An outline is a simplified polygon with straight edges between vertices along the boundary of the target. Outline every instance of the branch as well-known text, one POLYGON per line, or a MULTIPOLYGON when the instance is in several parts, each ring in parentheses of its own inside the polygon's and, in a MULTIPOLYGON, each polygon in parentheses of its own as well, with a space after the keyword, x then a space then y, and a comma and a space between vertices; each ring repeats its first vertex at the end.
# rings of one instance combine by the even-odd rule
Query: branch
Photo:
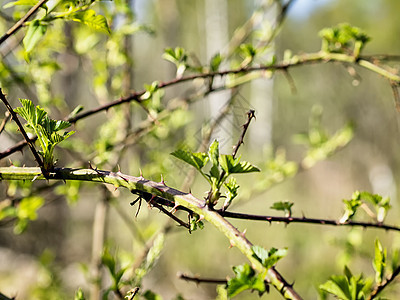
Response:
POLYGON ((342 223, 336 220, 324 219, 300 217, 283 217, 260 215, 258 215, 239 213, 219 210, 219 214, 224 217, 231 218, 246 220, 263 221, 270 222, 282 222, 286 224, 293 223, 302 223, 322 225, 343 226, 360 226, 366 228, 375 228, 387 230, 400 231, 400 227, 391 225, 387 225, 380 223, 361 222, 355 221, 349 221, 342 223))
POLYGON ((188 281, 193 281, 197 284, 202 283, 221 284, 226 284, 228 280, 224 279, 220 279, 206 278, 201 278, 197 276, 190 276, 184 273, 178 273, 177 275, 178 279, 180 279, 188 281))
MULTIPOLYGON (((197 79, 202 79, 213 78, 218 76, 223 77, 229 75, 241 74, 254 72, 271 71, 281 71, 286 72, 289 68, 312 64, 333 62, 350 63, 357 65, 376 73, 382 76, 392 82, 396 83, 400 83, 400 76, 389 71, 382 67, 360 57, 357 61, 353 56, 345 54, 320 51, 319 52, 293 56, 290 60, 281 62, 276 64, 272 64, 249 67, 213 72, 189 75, 185 77, 177 78, 170 81, 159 83, 158 88, 165 88, 197 79)), ((141 91, 132 93, 131 95, 118 99, 96 108, 82 113, 74 117, 65 119, 71 123, 75 123, 80 120, 88 117, 102 111, 106 111, 111 108, 128 102, 135 101, 139 103, 145 100, 141 99, 141 97, 147 91, 143 90, 141 91)), ((20 151, 25 147, 26 143, 23 141, 10 148, 0 153, 0 159, 4 158, 15 152, 20 151)), ((30 140, 32 140, 32 141, 36 140, 36 136, 30 140)))
MULTIPOLYGON (((185 193, 167 186, 163 182, 159 183, 154 182, 141 177, 130 176, 125 174, 99 170, 87 169, 56 168, 48 174, 48 178, 45 178, 39 168, 31 168, 5 167, 0 169, 0 180, 41 180, 45 179, 52 180, 74 180, 87 181, 111 184, 117 187, 123 187, 129 189, 132 193, 139 194, 151 194, 154 202, 159 198, 174 202, 176 209, 180 206, 202 216, 206 220, 214 226, 227 237, 231 245, 237 247, 248 259, 255 270, 259 272, 266 272, 265 268, 257 259, 253 257, 252 243, 246 239, 243 233, 239 231, 216 211, 209 209, 204 200, 199 199, 195 197, 190 193, 185 193)), ((273 267, 267 270, 266 280, 276 288, 279 293, 286 299, 302 299, 293 288, 293 286, 286 281, 276 269, 273 267)))
POLYGON ((368 299, 369 300, 375 299, 382 290, 390 284, 396 277, 400 272, 400 266, 398 266, 393 272, 389 278, 387 278, 385 282, 380 284, 381 285, 376 286, 370 295, 368 299))
POLYGON ((12 35, 18 31, 23 25, 44 3, 48 1, 49 0, 40 0, 39 2, 28 11, 26 15, 25 15, 16 23, 1 37, 0 38, 0 45, 4 42, 12 35))

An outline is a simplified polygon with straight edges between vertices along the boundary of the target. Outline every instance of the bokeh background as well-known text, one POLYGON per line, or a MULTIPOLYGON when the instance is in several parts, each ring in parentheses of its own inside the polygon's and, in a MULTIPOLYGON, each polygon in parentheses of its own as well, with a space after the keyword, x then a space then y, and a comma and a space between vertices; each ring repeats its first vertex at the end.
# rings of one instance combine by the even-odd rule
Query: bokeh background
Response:
MULTIPOLYGON (((140 168, 146 178, 159 181, 162 173, 167 185, 188 190, 185 180, 193 176, 192 171, 168 154, 184 144, 193 150, 200 149, 204 135, 231 100, 230 108, 223 121, 217 124, 211 138, 219 139, 223 153, 229 153, 239 137, 248 109, 255 109, 257 118, 251 125, 240 151, 242 158, 260 167, 262 173, 236 176, 240 185, 239 196, 231 210, 268 215, 283 215, 269 208, 276 201, 293 201, 293 215, 339 220, 343 212, 342 199, 349 199, 355 190, 364 190, 390 197, 392 208, 385 222, 398 225, 399 210, 397 189, 400 163, 399 116, 389 82, 378 75, 352 65, 328 63, 301 66, 289 70, 289 77, 280 72, 269 78, 256 79, 236 89, 218 92, 187 102, 202 82, 187 83, 168 88, 159 103, 149 108, 155 111, 175 103, 181 107, 136 137, 135 130, 149 120, 145 111, 136 103, 84 119, 74 126, 75 134, 57 154, 60 166, 86 166, 89 160, 102 169, 120 169, 126 174, 139 175, 140 168), (320 113, 322 126, 330 135, 350 122, 354 129, 354 139, 346 146, 309 169, 303 169, 295 176, 269 186, 260 185, 268 174, 267 163, 273 153, 285 153, 287 160, 300 163, 306 152, 305 146, 296 143, 296 134, 308 132, 310 115, 320 113), (129 122, 129 139, 123 135, 127 113, 129 122)), ((176 68, 162 58, 165 48, 181 47, 187 50, 191 64, 206 65, 216 52, 231 53, 231 59, 221 64, 223 69, 237 66, 240 56, 232 47, 240 29, 257 11, 258 15, 245 42, 257 44, 265 40, 279 15, 279 6, 270 1, 214 0, 132 0, 133 14, 130 21, 143 27, 124 41, 131 59, 121 58, 115 48, 121 40, 83 30, 81 24, 57 23, 38 48, 47 47, 48 52, 33 53, 30 64, 22 59, 20 44, 24 29, 2 51, 2 76, 1 81, 15 107, 19 98, 29 98, 47 108, 53 118, 63 119, 80 103, 88 110, 116 99, 155 81, 163 82, 175 78, 176 68), (46 55, 56 64, 43 67, 46 55), (11 55, 8 47, 14 47, 11 55)), ((143 290, 150 289, 169 300, 180 294, 186 299, 212 299, 216 297, 215 285, 186 282, 176 277, 178 272, 213 278, 233 277, 232 266, 247 263, 236 248, 229 248, 229 241, 209 225, 191 234, 171 223, 166 216, 144 205, 135 219, 136 208, 128 205, 134 198, 125 191, 112 191, 86 184, 80 187, 79 198, 72 203, 63 195, 68 188, 70 196, 75 186, 59 184, 56 190, 48 189, 40 193, 47 202, 23 234, 15 235, 13 222, 2 222, 0 229, 0 291, 18 299, 71 299, 78 286, 89 294, 93 239, 94 218, 100 203, 107 199, 106 209, 105 243, 126 265, 139 259, 146 243, 169 223, 172 229, 165 234, 165 244, 158 262, 144 279, 143 290)), ((346 264, 355 273, 373 277, 372 259, 375 239, 379 238, 390 256, 400 244, 398 234, 380 230, 300 224, 281 224, 231 220, 255 244, 267 247, 288 247, 288 255, 276 266, 305 299, 317 299, 317 286, 326 281, 331 274, 340 274, 346 264)), ((371 38, 363 54, 399 54, 400 1, 293 0, 278 33, 259 58, 259 62, 269 62, 274 54, 280 61, 288 49, 294 54, 316 52, 321 48, 320 29, 346 22, 362 28, 371 38)), ((0 137, 0 150, 4 151, 21 138, 10 123, 0 137)), ((209 188, 199 175, 189 186, 196 196, 204 197, 209 188)), ((15 164, 33 166, 34 162, 29 152, 25 151, 8 157, 15 164)), ((1 32, 5 32, 11 23, 6 20, 24 9, 1 9, 1 32)), ((47 183, 37 183, 14 193, 16 198, 47 183)), ((9 197, 13 184, 1 183, 0 192, 4 198, 9 197)), ((114 3, 100 2, 98 10, 110 14, 114 3)), ((399 289, 395 283, 384 295, 395 300, 399 289)), ((111 27, 116 29, 130 17, 116 17, 111 27)), ((245 292, 236 299, 255 299, 256 293, 245 292)), ((263 299, 279 299, 279 294, 272 289, 263 299)), ((104 286, 110 283, 104 270, 104 286)), ((9 160, 2 159, 0 164, 7 167, 9 160)), ((361 212, 359 220, 369 220, 361 212)))

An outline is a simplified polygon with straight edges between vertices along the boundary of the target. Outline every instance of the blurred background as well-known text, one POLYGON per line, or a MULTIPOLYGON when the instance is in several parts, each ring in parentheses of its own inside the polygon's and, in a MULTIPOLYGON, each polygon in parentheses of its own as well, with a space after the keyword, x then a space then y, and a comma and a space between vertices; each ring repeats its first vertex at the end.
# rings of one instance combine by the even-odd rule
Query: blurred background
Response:
MULTIPOLYGON (((243 159, 260 167, 260 174, 238 175, 239 195, 230 210, 267 215, 284 215, 270 208, 274 202, 285 201, 293 202, 292 215, 339 220, 343 213, 343 199, 350 199, 354 190, 367 191, 390 197, 392 208, 385 222, 396 225, 399 215, 397 188, 400 168, 399 143, 399 117, 390 83, 379 75, 356 66, 336 63, 321 63, 292 68, 285 73, 266 74, 237 87, 208 93, 205 80, 196 80, 156 91, 149 103, 123 105, 81 120, 72 127, 76 132, 57 152, 58 166, 87 167, 89 161, 100 169, 117 170, 137 176, 141 169, 145 178, 160 182, 162 174, 168 186, 192 192, 200 199, 209 191, 206 182, 169 154, 180 147, 203 152, 214 138, 218 139, 223 153, 229 154, 238 140, 249 109, 255 109, 257 119, 251 125, 239 152, 243 159), (344 147, 339 147, 327 159, 308 166, 303 165, 308 147, 298 143, 302 134, 316 128, 330 136, 350 123, 355 137, 344 147), (278 157, 288 163, 286 171, 275 169, 270 162, 278 157)), ((196 67, 206 66, 217 52, 223 56, 220 70, 239 67, 245 59, 239 45, 249 44, 260 48, 253 65, 269 63, 275 58, 280 62, 289 49, 294 54, 318 52, 321 46, 320 30, 345 22, 363 29, 371 38, 362 54, 399 54, 400 1, 293 0, 288 2, 235 0, 152 0, 111 1, 100 1, 93 7, 110 21, 111 36, 72 22, 54 22, 27 62, 21 44, 25 28, 0 48, 2 59, 0 81, 14 107, 18 105, 18 98, 28 98, 46 108, 53 119, 64 119, 79 105, 83 105, 85 111, 115 100, 154 82, 167 82, 177 77, 176 66, 162 58, 165 48, 184 47, 192 69, 184 75, 194 73, 196 67)), ((163 246, 159 259, 143 279, 142 291, 149 289, 167 299, 174 299, 179 294, 186 299, 212 299, 216 297, 216 285, 192 283, 177 278, 177 273, 181 272, 202 277, 220 278, 233 277, 232 266, 247 263, 237 249, 230 248, 227 239, 209 225, 191 234, 178 227, 155 209, 143 204, 136 219, 136 208, 128 204, 136 198, 126 191, 95 187, 94 184, 51 183, 55 188, 46 188, 47 183, 4 183, 0 185, 2 200, 40 195, 46 203, 38 212, 38 217, 21 230, 13 220, 2 219, 0 229, 0 292, 20 299, 71 299, 78 286, 88 295, 93 291, 90 276, 102 274, 102 293, 111 284, 106 270, 95 268, 98 247, 104 245, 118 257, 122 266, 132 266, 140 260, 152 240, 162 232, 163 246), (100 227, 100 242, 94 240, 100 227)), ((346 264, 354 273, 374 277, 372 262, 375 238, 379 238, 390 256, 400 245, 398 234, 381 230, 300 224, 283 224, 233 220, 233 224, 246 233, 249 240, 266 248, 288 248, 288 254, 276 267, 305 299, 317 299, 317 287, 334 274, 341 274, 346 264)), ((0 32, 5 32, 27 7, 0 8, 0 32)), ((22 139, 10 121, 0 136, 0 151, 4 151, 22 139)), ((27 149, 0 160, 0 166, 19 165, 36 165, 27 149)), ((394 284, 384 296, 394 300, 400 288, 394 284)), ((255 299, 257 293, 243 292, 236 299, 255 299)), ((279 299, 280 295, 272 289, 261 299, 279 299)), ((222 86, 227 78, 215 78, 214 86, 222 86)), ((369 221, 369 217, 360 212, 356 219, 369 221)), ((389 64, 394 69, 399 68, 397 62, 389 64)), ((1 105, 0 110, 3 119, 5 108, 1 105)))

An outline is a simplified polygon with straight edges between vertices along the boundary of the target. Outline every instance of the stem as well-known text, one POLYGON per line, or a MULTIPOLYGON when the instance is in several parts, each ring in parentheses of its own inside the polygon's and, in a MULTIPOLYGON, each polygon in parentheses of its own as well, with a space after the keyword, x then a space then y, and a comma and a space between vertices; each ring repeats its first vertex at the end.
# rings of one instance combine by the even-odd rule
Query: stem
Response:
MULTIPOLYGON (((230 223, 216 211, 209 209, 205 201, 195 197, 190 193, 185 193, 169 187, 162 183, 158 183, 139 177, 125 175, 119 172, 116 173, 107 171, 88 169, 56 168, 48 174, 48 180, 74 180, 87 181, 112 184, 117 187, 123 187, 128 189, 133 193, 148 193, 173 202, 176 207, 181 206, 198 214, 213 225, 229 239, 231 245, 237 247, 248 259, 255 270, 259 272, 264 272, 265 268, 258 260, 253 257, 252 243, 246 239, 243 233, 239 231, 230 223)), ((41 172, 40 168, 31 168, 5 167, 0 169, 0 180, 33 180, 46 179, 41 172)), ((282 295, 286 299, 302 299, 293 288, 280 274, 273 266, 267 271, 266 280, 276 288, 282 295)), ((152 200, 157 202, 157 197, 152 200)))
POLYGON ((0 45, 5 41, 12 35, 16 33, 23 25, 44 3, 48 1, 49 0, 40 0, 37 4, 30 9, 24 17, 23 17, 16 23, 1 37, 0 38, 0 45))

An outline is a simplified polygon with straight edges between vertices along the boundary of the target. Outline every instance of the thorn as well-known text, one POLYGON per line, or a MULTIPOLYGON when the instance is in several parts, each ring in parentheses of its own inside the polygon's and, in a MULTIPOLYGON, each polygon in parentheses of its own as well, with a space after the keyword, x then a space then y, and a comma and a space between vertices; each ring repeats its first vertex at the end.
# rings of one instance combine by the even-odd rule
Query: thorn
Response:
POLYGON ((38 177, 38 175, 36 175, 32 180, 33 183, 38 177))
POLYGON ((116 173, 119 177, 123 179, 124 181, 129 182, 129 180, 123 176, 121 174, 123 173, 119 174, 121 172, 117 172, 119 173, 116 173))
POLYGON ((244 229, 244 230, 241 234, 242 237, 245 238, 245 235, 247 231, 247 229, 244 229))
POLYGON ((144 178, 143 175, 142 170, 143 169, 139 168, 140 174, 140 178, 144 178))
POLYGON ((174 214, 177 210, 177 209, 179 206, 180 205, 176 204, 175 205, 169 212, 169 213, 174 214))
POLYGON ((119 164, 117 164, 118 172, 121 172, 121 169, 119 164))
POLYGON ((8 158, 9 162, 11 167, 14 166, 10 158, 8 158))
POLYGON ((234 247, 235 246, 234 242, 230 240, 230 244, 228 248, 230 249, 234 247))
POLYGON ((160 183, 165 186, 166 186, 163 175, 161 173, 161 182, 160 183))
POLYGON ((93 166, 92 166, 90 161, 88 161, 89 166, 90 167, 88 168, 93 170, 94 169, 93 166))

